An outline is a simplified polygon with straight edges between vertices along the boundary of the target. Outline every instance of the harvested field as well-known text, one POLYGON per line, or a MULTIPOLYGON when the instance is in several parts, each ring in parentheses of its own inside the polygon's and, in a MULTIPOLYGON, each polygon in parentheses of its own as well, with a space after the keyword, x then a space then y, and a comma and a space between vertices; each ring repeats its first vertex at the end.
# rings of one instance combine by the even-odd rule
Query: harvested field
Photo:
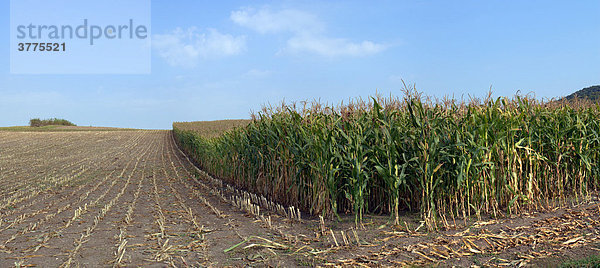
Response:
POLYGON ((560 257, 600 251, 600 205, 596 197, 570 208, 515 216, 504 219, 483 219, 477 222, 455 222, 450 219, 446 229, 428 233, 417 214, 401 215, 401 226, 392 227, 385 225, 390 217, 366 215, 362 227, 356 230, 353 215, 341 215, 341 222, 309 217, 295 209, 284 208, 267 200, 227 186, 196 168, 176 146, 171 131, 0 132, 0 251, 0 267, 26 266, 49 267, 173 266, 178 267, 221 266, 315 266, 320 265, 383 266, 439 264, 443 266, 459 265, 516 266, 525 264, 552 265, 560 261, 560 257))
POLYGON ((230 207, 193 179, 193 169, 175 148, 169 131, 103 132, 0 133, 1 198, 0 231, 0 266, 29 265, 41 267, 98 266, 118 266, 162 264, 179 266, 222 265, 242 264, 244 260, 229 259, 223 250, 252 235, 272 239, 271 232, 240 211, 225 211, 230 207))

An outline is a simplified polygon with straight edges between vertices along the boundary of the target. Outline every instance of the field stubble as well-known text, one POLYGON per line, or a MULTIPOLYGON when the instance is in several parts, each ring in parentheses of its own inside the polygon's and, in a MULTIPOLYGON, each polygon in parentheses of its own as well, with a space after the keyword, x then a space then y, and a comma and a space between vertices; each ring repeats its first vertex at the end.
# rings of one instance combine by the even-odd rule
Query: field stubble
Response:
POLYGON ((516 265, 533 262, 543 256, 598 247, 600 209, 597 200, 572 208, 533 214, 523 218, 489 219, 443 231, 427 234, 418 216, 402 215, 402 226, 387 226, 387 217, 365 215, 364 228, 356 229, 351 216, 341 215, 341 223, 304 215, 293 209, 285 208, 261 197, 231 187, 195 167, 177 147, 170 131, 91 131, 34 133, 0 132, 0 253, 0 266, 70 267, 75 266, 241 266, 246 264, 279 266, 350 265, 386 266, 433 263, 467 265, 473 264, 496 265, 516 265))

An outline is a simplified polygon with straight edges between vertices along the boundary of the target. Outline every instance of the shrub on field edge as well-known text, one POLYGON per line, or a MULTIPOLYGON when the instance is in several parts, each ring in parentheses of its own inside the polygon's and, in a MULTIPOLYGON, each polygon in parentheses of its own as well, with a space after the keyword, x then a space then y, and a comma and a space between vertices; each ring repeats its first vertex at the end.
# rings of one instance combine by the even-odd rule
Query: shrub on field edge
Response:
POLYGON ((74 126, 76 126, 76 124, 64 119, 53 118, 51 119, 46 119, 42 120, 38 118, 32 118, 29 123, 30 127, 38 127, 50 125, 74 126))

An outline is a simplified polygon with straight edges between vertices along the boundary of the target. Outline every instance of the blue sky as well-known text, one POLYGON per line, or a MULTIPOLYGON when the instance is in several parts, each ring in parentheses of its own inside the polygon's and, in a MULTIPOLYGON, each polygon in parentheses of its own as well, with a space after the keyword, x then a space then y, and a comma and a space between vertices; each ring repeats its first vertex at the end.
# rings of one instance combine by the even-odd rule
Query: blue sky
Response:
POLYGON ((4 52, 0 64, 0 126, 23 125, 32 117, 62 117, 82 125, 169 129, 173 121, 212 120, 234 118, 248 118, 251 110, 259 110, 263 104, 318 99, 323 102, 336 103, 357 97, 367 97, 376 93, 401 95, 402 79, 427 95, 438 97, 484 96, 491 86, 495 96, 512 96, 518 91, 525 93, 533 92, 539 98, 561 97, 581 88, 600 83, 600 1, 250 1, 166 1, 152 0, 152 73, 144 75, 18 75, 10 73, 10 40, 9 1, 3 1, 0 5, 4 15, 0 17, 0 50, 4 52))

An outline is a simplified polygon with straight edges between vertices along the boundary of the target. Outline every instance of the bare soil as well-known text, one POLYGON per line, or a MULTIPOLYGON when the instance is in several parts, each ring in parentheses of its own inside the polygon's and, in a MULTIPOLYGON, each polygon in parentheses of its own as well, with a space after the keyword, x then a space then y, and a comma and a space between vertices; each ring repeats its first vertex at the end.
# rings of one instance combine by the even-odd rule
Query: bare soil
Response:
POLYGON ((61 130, 80 130, 78 131, 85 130, 93 131, 106 130, 128 130, 130 129, 125 129, 110 127, 104 127, 84 126, 58 126, 54 129, 61 130))
POLYGON ((79 131, 75 132, 0 132, 0 267, 28 266, 33 267, 114 267, 118 266, 175 267, 273 266, 280 267, 309 266, 374 266, 378 267, 416 265, 451 267, 486 266, 552 266, 560 264, 564 258, 600 253, 600 201, 590 197, 574 206, 510 218, 462 222, 452 221, 436 232, 426 232, 417 215, 407 214, 401 218, 402 226, 387 226, 388 216, 367 216, 360 227, 355 226, 353 216, 343 216, 341 222, 301 215, 263 199, 227 186, 194 166, 176 146, 170 131, 79 131))

